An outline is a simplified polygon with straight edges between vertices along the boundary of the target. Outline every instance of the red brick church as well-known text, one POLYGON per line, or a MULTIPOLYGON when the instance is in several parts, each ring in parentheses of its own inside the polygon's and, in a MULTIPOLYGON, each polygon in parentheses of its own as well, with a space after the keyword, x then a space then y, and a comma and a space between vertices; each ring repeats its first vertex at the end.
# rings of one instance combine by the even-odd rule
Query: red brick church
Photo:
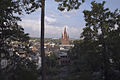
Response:
POLYGON ((62 32, 61 40, 61 44, 64 45, 69 45, 69 37, 66 31, 66 26, 64 29, 64 37, 62 32))

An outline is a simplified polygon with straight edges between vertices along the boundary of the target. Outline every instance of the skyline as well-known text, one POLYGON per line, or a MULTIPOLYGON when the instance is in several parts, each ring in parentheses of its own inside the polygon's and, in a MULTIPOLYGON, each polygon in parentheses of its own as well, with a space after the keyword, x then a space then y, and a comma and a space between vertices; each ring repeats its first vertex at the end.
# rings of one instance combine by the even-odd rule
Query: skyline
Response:
MULTIPOLYGON (((69 12, 65 11, 62 12, 57 9, 57 7, 58 3, 53 0, 46 0, 45 11, 45 38, 61 38, 61 32, 65 31, 64 30, 64 26, 67 26, 67 31, 71 39, 72 38, 79 39, 80 37, 80 33, 81 33, 83 28, 85 27, 84 14, 81 12, 84 10, 90 10, 91 8, 91 4, 90 4, 92 0, 86 0, 85 3, 82 4, 78 10, 74 10, 70 11, 69 12)), ((39 9, 37 10, 33 13, 29 15, 26 14, 22 16, 21 15, 22 21, 18 23, 24 28, 25 32, 30 34, 30 37, 40 37, 40 22, 41 10, 39 9)), ((120 8, 119 4, 120 2, 119 0, 114 1, 116 0, 94 0, 98 2, 106 1, 105 7, 111 9, 109 10, 113 11, 118 8, 119 10, 120 8)))

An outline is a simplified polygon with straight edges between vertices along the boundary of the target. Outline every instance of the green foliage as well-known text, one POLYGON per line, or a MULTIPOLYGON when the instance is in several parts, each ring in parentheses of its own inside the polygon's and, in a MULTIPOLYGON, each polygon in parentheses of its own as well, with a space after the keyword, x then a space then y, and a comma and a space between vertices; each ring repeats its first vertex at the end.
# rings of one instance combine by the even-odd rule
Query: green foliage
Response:
POLYGON ((47 79, 48 80, 56 80, 57 79, 58 80, 59 79, 59 75, 60 71, 59 73, 60 69, 60 66, 58 62, 58 58, 56 54, 54 53, 53 52, 50 56, 46 56, 46 73, 47 77, 46 75, 47 79))
MULTIPOLYGON (((56 54, 55 53, 51 53, 51 55, 49 56, 44 57, 46 58, 46 80, 60 80, 60 68, 61 68, 58 62, 58 58, 56 54)), ((40 67, 39 73, 40 71, 39 75, 40 73, 40 80, 41 78, 41 73, 42 75, 41 71, 42 71, 40 67)))
MULTIPOLYGON (((29 14, 33 12, 40 7, 41 7, 41 0, 1 0, 0 3, 0 46, 1 44, 0 49, 0 61, 1 63, 1 60, 5 59, 9 61, 9 63, 6 68, 7 69, 2 69, 0 64, 0 78, 3 77, 5 77, 11 75, 10 71, 15 70, 18 68, 18 63, 20 63, 16 61, 19 61, 18 57, 14 55, 12 57, 10 53, 11 52, 13 51, 10 51, 12 47, 10 44, 12 41, 17 41, 23 43, 24 43, 26 47, 25 48, 26 51, 29 51, 29 49, 27 45, 25 44, 27 43, 28 43, 29 38, 28 34, 24 33, 24 29, 19 25, 16 23, 19 21, 21 21, 21 18, 17 16, 19 15, 23 15, 21 14, 25 13, 29 14), (3 72, 5 73, 5 76, 1 76, 3 72), (4 57, 1 56, 3 53, 4 55, 4 57)), ((28 62, 24 63, 27 64, 28 64, 28 62)), ((22 63, 22 58, 21 61, 22 63)), ((23 60, 25 60, 24 58, 23 60)), ((26 64, 25 66, 27 66, 26 64)), ((4 80, 3 78, 2 80, 4 80)), ((12 80, 14 80, 13 78, 12 80)))
POLYGON ((108 8, 104 8, 105 3, 103 0, 103 3, 97 3, 95 1, 91 2, 91 10, 85 10, 83 11, 85 18, 86 23, 86 27, 83 30, 81 37, 84 40, 76 41, 74 43, 75 46, 69 51, 69 55, 71 62, 71 63, 68 67, 69 70, 67 78, 68 76, 72 76, 71 77, 66 79, 73 80, 103 80, 103 76, 104 78, 104 80, 119 80, 120 76, 118 74, 120 73, 120 69, 118 67, 120 64, 119 57, 120 59, 120 53, 119 55, 120 49, 119 51, 120 44, 118 40, 120 40, 120 14, 118 10, 116 10, 113 12, 111 12, 108 8))
POLYGON ((16 60, 16 64, 14 66, 16 66, 16 68, 15 69, 11 69, 11 71, 10 71, 11 73, 15 74, 12 76, 9 77, 9 80, 37 80, 38 77, 38 71, 37 72, 36 66, 34 62, 31 62, 30 60, 24 58, 17 57, 17 56, 15 57, 14 62, 16 60), (17 59, 16 59, 17 58, 17 59))
POLYGON ((45 42, 49 42, 52 43, 52 42, 59 45, 61 43, 61 39, 55 39, 49 38, 45 38, 45 42))
POLYGON ((66 9, 68 11, 72 10, 73 9, 78 9, 81 4, 84 3, 85 0, 54 0, 59 3, 58 8, 60 11, 64 11, 66 9))

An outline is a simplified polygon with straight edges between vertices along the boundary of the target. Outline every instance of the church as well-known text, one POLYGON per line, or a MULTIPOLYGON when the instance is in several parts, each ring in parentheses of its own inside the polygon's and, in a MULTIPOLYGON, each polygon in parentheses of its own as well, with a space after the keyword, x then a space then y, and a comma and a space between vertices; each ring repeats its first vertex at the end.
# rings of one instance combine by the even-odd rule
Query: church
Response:
POLYGON ((62 32, 61 39, 61 45, 69 45, 69 35, 67 34, 66 27, 64 29, 64 36, 62 32))
POLYGON ((64 35, 62 32, 61 37, 61 43, 59 53, 59 64, 62 65, 67 65, 70 61, 70 60, 67 53, 69 49, 70 49, 75 45, 71 45, 69 41, 69 35, 67 34, 66 27, 64 29, 64 35))

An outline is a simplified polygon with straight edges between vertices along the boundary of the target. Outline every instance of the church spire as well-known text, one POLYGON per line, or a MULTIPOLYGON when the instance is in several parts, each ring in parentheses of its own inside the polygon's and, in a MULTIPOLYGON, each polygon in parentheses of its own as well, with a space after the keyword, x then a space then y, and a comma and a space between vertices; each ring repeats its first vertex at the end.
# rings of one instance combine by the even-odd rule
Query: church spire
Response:
POLYGON ((64 32, 65 34, 66 32, 66 27, 65 25, 64 32))
POLYGON ((61 38, 63 41, 63 33, 61 33, 61 38))
POLYGON ((65 25, 64 32, 64 38, 66 41, 67 37, 66 27, 65 25))
POLYGON ((69 36, 67 35, 66 26, 64 28, 64 38, 62 33, 61 37, 61 41, 62 45, 68 45, 69 43, 69 36))

